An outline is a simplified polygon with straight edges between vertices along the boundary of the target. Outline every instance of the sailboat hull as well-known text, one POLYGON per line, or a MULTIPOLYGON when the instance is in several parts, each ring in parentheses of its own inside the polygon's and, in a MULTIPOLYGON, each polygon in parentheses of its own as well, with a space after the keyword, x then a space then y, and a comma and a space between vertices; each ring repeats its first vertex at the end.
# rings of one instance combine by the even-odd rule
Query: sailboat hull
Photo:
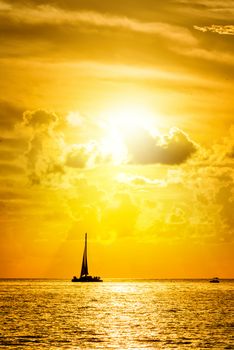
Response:
POLYGON ((104 281, 99 278, 101 277, 94 276, 96 277, 88 276, 83 276, 79 278, 78 278, 75 276, 74 276, 71 281, 74 282, 102 282, 104 281))

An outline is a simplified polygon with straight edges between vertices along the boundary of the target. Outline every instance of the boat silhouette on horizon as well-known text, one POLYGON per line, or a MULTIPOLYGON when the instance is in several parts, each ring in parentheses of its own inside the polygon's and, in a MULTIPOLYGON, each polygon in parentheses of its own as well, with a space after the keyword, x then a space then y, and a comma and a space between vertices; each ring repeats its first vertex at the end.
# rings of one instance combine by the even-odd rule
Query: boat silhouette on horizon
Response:
POLYGON ((81 270, 80 277, 73 276, 72 280, 70 281, 75 282, 103 282, 103 280, 98 276, 90 276, 88 273, 88 269, 87 252, 87 233, 85 233, 85 245, 83 255, 82 265, 81 270))
POLYGON ((215 277, 211 279, 210 282, 211 283, 220 283, 220 281, 218 277, 215 277))

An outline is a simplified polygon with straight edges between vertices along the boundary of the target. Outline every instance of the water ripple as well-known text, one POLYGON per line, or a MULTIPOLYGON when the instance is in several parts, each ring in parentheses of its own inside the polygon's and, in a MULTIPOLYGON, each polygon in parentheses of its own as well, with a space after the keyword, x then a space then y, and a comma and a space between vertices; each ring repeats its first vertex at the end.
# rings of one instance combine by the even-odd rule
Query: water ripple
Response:
POLYGON ((223 281, 218 285, 211 285, 206 281, 142 281, 106 282, 98 284, 73 284, 69 281, 31 280, 0 280, 1 315, 0 322, 0 348, 40 350, 45 349, 55 350, 62 349, 76 350, 81 349, 214 349, 234 349, 233 327, 234 295, 234 281, 223 281))

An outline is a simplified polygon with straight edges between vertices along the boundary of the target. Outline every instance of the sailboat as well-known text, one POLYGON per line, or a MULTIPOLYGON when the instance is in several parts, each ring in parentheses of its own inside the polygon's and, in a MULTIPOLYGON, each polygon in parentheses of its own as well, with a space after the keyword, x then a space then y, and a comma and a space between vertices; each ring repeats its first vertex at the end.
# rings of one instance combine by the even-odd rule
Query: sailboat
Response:
POLYGON ((211 279, 210 282, 211 283, 220 283, 220 281, 218 277, 215 277, 211 279))
POLYGON ((102 282, 101 278, 98 276, 90 276, 88 273, 88 269, 87 252, 87 233, 85 233, 85 244, 83 256, 81 271, 80 276, 78 279, 75 275, 74 277, 73 275, 72 282, 102 282))

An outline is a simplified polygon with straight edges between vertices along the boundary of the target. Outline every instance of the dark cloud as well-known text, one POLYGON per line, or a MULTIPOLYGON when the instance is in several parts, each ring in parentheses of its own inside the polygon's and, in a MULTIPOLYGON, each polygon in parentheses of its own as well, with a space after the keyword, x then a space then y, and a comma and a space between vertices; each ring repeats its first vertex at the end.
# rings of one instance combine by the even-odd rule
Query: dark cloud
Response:
POLYGON ((126 140, 130 156, 130 162, 134 164, 152 164, 156 163, 174 165, 184 163, 196 151, 197 147, 193 141, 182 131, 179 129, 175 128, 171 130, 170 135, 165 135, 162 139, 158 137, 154 138, 148 131, 142 129, 138 130, 134 137, 127 139, 126 140))
POLYGON ((58 117, 55 113, 48 112, 43 110, 37 110, 37 111, 30 112, 32 111, 26 111, 23 116, 24 121, 24 125, 34 127, 32 128, 44 127, 48 128, 50 126, 55 126, 55 124, 57 124, 59 118, 58 117))

